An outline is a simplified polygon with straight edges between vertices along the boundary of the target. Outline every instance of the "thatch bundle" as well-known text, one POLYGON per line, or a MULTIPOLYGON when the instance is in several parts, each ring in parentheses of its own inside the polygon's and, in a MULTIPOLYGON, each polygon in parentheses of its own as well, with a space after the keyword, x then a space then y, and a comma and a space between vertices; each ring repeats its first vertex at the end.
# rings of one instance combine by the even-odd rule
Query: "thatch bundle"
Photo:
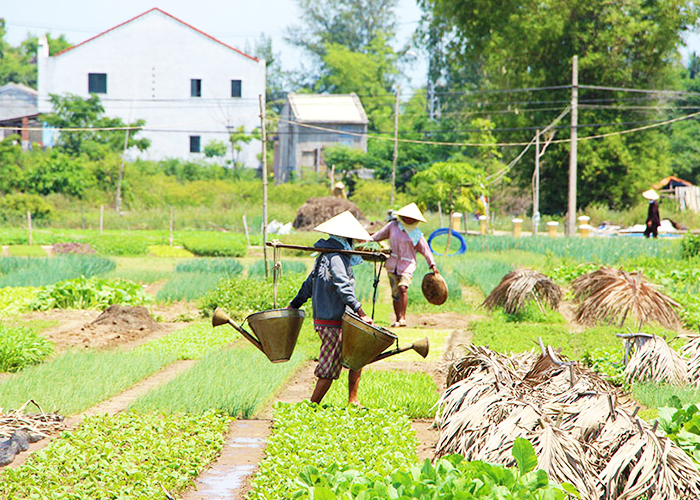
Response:
POLYGON ((687 370, 688 380, 693 384, 700 387, 700 335, 693 335, 688 341, 680 350, 680 354, 687 359, 687 370))
POLYGON ((561 288, 545 275, 537 271, 529 269, 520 269, 507 273, 482 304, 486 307, 492 309, 498 306, 503 306, 506 313, 514 314, 520 311, 529 300, 534 300, 540 309, 544 312, 544 303, 557 310, 562 297, 561 288))
POLYGON ((577 300, 581 302, 577 309, 575 318, 578 323, 589 325, 600 323, 618 323, 622 326, 629 315, 634 316, 640 328, 645 322, 656 321, 667 328, 674 329, 681 327, 680 319, 675 309, 681 306, 672 299, 659 291, 660 287, 647 281, 641 273, 628 273, 620 269, 602 268, 579 277, 572 282, 572 289, 577 300))
POLYGON ((692 461, 681 449, 637 417, 629 402, 613 387, 596 374, 577 363, 567 361, 550 347, 543 347, 540 355, 529 354, 515 361, 485 348, 469 346, 465 355, 456 364, 460 367, 450 371, 452 384, 448 387, 438 404, 436 424, 441 431, 435 456, 459 453, 470 459, 513 465, 512 448, 516 437, 522 437, 532 442, 538 457, 538 465, 556 481, 573 483, 585 499, 630 499, 645 496, 651 499, 681 499, 700 498, 700 476, 692 461))
POLYGON ((653 335, 639 345, 625 367, 624 374, 626 382, 641 381, 665 382, 670 384, 681 385, 688 383, 688 366, 685 360, 660 337, 653 335))

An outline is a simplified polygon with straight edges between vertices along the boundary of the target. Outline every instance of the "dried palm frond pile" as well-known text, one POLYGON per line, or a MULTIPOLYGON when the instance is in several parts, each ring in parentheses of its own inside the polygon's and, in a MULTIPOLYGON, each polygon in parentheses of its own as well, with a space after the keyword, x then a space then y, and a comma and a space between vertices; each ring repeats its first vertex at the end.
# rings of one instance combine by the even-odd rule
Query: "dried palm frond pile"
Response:
POLYGON ((522 310, 526 303, 531 300, 535 302, 540 310, 544 312, 544 304, 548 305, 553 309, 557 309, 562 297, 562 291, 560 287, 544 274, 530 269, 520 269, 507 273, 482 304, 486 307, 492 309, 498 306, 503 306, 506 313, 515 314, 522 310))
POLYGON ((38 404, 32 400, 28 400, 20 409, 5 412, 0 407, 0 439, 8 438, 17 430, 25 428, 33 439, 38 440, 48 436, 57 434, 66 428, 64 421, 64 417, 54 413, 45 413, 38 404), (40 413, 25 413, 26 408, 31 404, 35 405, 38 409, 40 413))
POLYGON ((471 345, 450 371, 450 384, 439 401, 436 424, 440 431, 436 457, 458 452, 468 459, 513 465, 512 448, 516 437, 522 437, 532 442, 538 457, 538 466, 556 481, 572 483, 585 499, 630 499, 639 497, 673 499, 700 498, 700 474, 685 452, 638 417, 627 398, 597 374, 575 362, 568 361, 549 346, 542 346, 541 353, 530 353, 515 360, 484 348, 471 345))
POLYGON ((628 384, 637 381, 644 381, 663 382, 678 385, 687 384, 689 379, 688 374, 689 368, 686 360, 667 344, 663 338, 653 335, 648 335, 644 342, 639 344, 626 366, 624 372, 625 380, 628 384))
POLYGON ((666 328, 677 329, 681 324, 676 308, 681 307, 678 303, 659 291, 659 286, 648 282, 641 273, 628 273, 620 269, 602 268, 577 278, 571 283, 576 300, 580 301, 575 318, 577 322, 587 325, 603 323, 624 325, 626 319, 630 316, 634 317, 640 329, 643 324, 655 320, 666 328))
POLYGON ((680 350, 680 354, 687 360, 687 372, 688 380, 693 384, 700 387, 700 335, 693 335, 688 341, 680 350))

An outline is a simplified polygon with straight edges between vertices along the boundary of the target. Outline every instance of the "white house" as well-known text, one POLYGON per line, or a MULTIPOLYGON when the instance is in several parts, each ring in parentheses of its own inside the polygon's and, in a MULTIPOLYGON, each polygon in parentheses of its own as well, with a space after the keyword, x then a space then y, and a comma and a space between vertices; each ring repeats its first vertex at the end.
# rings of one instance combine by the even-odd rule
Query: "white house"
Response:
MULTIPOLYGON (((51 57, 45 39, 39 42, 38 69, 39 112, 51 112, 50 94, 76 94, 87 98, 92 92, 100 97, 107 117, 121 117, 126 122, 144 119, 146 124, 141 136, 151 139, 151 147, 139 156, 146 159, 181 158, 187 159, 204 158, 203 149, 213 139, 229 144, 228 158, 232 158, 227 131, 242 126, 246 132, 260 127, 259 95, 265 96, 265 61, 257 59, 223 43, 158 8, 154 8, 132 19, 51 57)), ((236 158, 249 167, 259 166, 260 141, 251 141, 236 158)))
POLYGON ((280 115, 278 130, 279 142, 274 166, 276 182, 286 182, 293 175, 300 177, 309 174, 316 175, 327 171, 323 155, 324 148, 330 145, 341 144, 367 151, 367 126, 369 121, 359 98, 356 94, 300 94, 290 93, 280 115))

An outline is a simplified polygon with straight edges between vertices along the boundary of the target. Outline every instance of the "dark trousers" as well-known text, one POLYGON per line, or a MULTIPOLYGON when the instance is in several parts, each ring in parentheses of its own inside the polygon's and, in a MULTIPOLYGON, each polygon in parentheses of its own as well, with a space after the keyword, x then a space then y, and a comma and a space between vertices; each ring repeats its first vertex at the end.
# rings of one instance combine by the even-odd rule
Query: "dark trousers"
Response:
POLYGON ((654 238, 658 238, 658 226, 647 226, 644 232, 644 238, 649 238, 652 234, 654 238))

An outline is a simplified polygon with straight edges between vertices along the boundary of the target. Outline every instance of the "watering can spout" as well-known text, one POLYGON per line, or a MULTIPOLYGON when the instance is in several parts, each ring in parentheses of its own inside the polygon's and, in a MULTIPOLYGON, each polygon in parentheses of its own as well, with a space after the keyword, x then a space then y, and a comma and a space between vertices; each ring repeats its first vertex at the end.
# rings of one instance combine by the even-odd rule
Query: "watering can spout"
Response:
POLYGON ((414 350, 424 358, 426 358, 429 352, 429 342, 428 338, 424 338, 417 341, 410 345, 403 346, 390 351, 383 352, 371 361, 368 363, 373 363, 375 362, 409 350, 414 350))
POLYGON ((217 307, 212 318, 212 325, 215 327, 225 324, 229 324, 240 333, 249 341, 262 352, 266 354, 260 341, 241 327, 229 316, 221 309, 217 307))

